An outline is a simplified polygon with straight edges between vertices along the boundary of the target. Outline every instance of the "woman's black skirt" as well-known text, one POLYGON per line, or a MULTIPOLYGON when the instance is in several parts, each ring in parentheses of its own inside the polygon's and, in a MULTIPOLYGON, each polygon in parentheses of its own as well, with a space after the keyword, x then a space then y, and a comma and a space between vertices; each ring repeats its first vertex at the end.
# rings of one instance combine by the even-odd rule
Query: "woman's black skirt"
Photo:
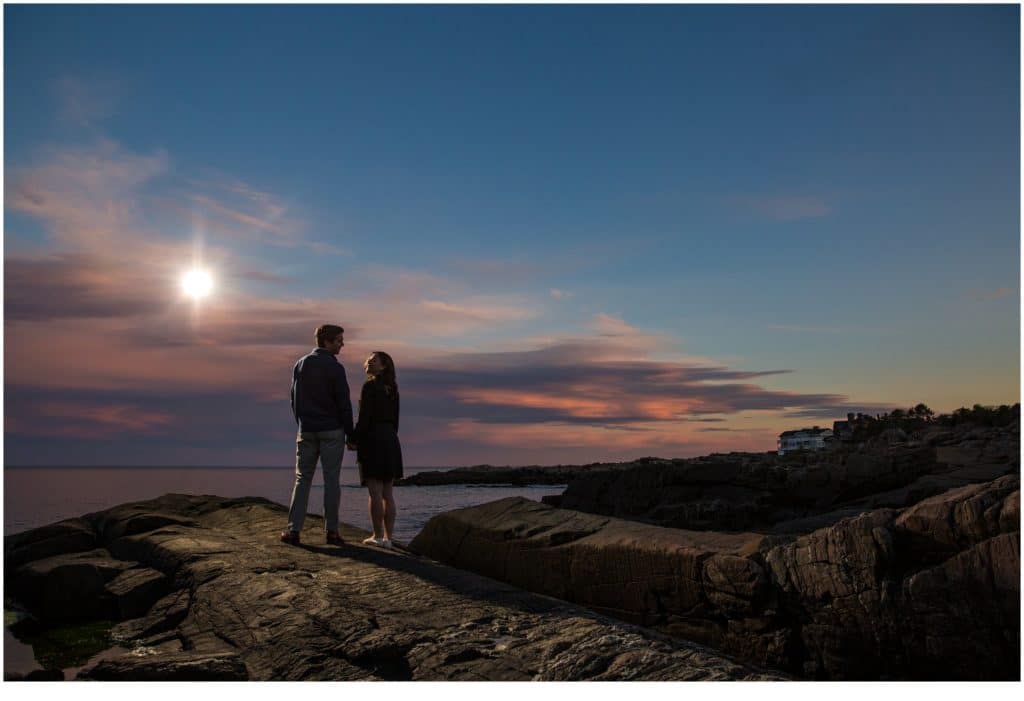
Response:
POLYGON ((365 486, 368 479, 385 481, 394 480, 403 477, 403 462, 400 444, 394 424, 378 423, 371 426, 365 438, 361 440, 357 447, 357 458, 361 485, 365 486))

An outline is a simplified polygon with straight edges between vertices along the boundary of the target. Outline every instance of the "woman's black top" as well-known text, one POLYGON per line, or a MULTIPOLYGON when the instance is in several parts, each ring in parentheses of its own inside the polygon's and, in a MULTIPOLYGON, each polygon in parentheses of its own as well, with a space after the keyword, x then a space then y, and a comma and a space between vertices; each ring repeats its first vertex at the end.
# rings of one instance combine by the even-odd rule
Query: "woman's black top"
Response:
POLYGON ((365 485, 367 478, 385 481, 397 479, 403 476, 401 448, 397 434, 399 422, 399 396, 397 390, 389 387, 381 380, 372 379, 364 382, 359 403, 359 413, 355 431, 360 478, 361 483, 365 485))

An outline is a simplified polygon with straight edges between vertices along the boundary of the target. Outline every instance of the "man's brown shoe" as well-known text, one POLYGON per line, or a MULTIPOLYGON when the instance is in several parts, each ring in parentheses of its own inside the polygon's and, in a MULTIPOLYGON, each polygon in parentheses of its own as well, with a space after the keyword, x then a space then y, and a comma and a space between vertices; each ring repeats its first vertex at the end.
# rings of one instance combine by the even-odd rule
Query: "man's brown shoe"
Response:
POLYGON ((281 542, 292 545, 300 545, 300 536, 298 532, 290 531, 285 531, 281 533, 280 538, 281 542))
POLYGON ((344 541, 338 532, 334 531, 326 531, 326 543, 329 545, 343 545, 344 541))

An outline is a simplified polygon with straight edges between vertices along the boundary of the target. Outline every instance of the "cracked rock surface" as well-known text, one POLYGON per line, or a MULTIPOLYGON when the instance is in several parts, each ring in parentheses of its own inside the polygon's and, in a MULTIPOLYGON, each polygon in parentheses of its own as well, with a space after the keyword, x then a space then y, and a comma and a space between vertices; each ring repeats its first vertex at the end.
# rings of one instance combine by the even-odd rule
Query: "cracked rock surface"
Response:
POLYGON ((707 645, 747 661, 815 679, 1020 679, 1020 502, 1019 475, 1011 474, 986 483, 968 485, 925 499, 906 509, 869 509, 799 537, 673 529, 551 507, 518 497, 436 515, 412 542, 409 548, 447 563, 707 645))
MULTIPOLYGON (((343 526, 344 546, 323 545, 322 519, 309 517, 300 548, 279 543, 278 534, 285 521, 285 508, 262 499, 169 495, 150 501, 133 503, 4 538, 6 588, 35 615, 55 622, 108 616, 121 621, 111 632, 124 651, 100 656, 77 673, 79 679, 110 680, 461 680, 695 680, 782 679, 780 675, 733 661, 698 644, 678 640, 581 608, 399 550, 386 551, 356 544, 366 533, 343 526)), ((577 538, 580 532, 563 530, 565 543, 577 538)))

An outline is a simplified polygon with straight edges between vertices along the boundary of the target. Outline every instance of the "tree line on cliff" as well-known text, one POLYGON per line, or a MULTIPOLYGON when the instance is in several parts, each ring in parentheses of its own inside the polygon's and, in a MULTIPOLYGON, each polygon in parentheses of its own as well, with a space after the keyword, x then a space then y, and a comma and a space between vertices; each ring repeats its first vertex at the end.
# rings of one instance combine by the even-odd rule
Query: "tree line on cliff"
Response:
POLYGON ((1020 404, 992 406, 984 406, 976 403, 972 408, 962 407, 949 414, 936 415, 933 410, 922 402, 906 410, 896 409, 890 412, 873 416, 860 414, 854 427, 853 438, 856 441, 866 440, 881 434, 887 430, 897 428, 909 434, 934 426, 953 427, 965 424, 992 427, 1005 427, 1020 419, 1020 404))

